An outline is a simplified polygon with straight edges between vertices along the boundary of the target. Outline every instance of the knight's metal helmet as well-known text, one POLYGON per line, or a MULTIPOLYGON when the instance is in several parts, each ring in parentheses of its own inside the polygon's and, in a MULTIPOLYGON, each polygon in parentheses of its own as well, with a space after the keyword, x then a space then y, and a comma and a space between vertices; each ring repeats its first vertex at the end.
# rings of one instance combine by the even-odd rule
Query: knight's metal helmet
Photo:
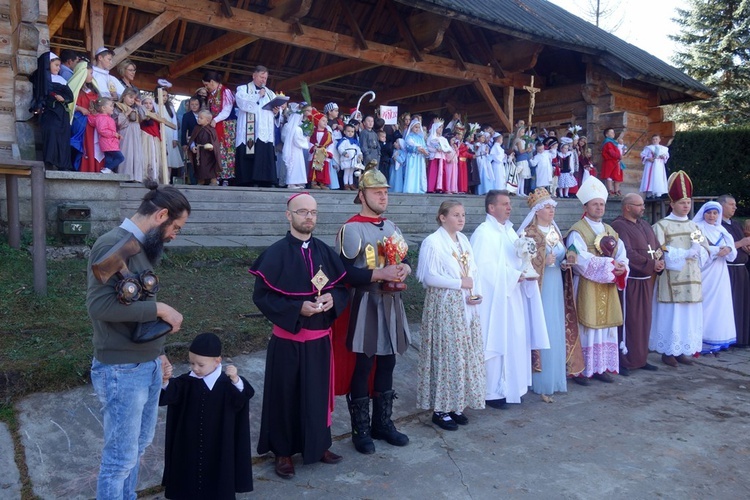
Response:
POLYGON ((360 190, 368 188, 388 188, 390 187, 385 176, 383 174, 378 168, 378 164, 377 160, 371 160, 367 165, 364 172, 359 179, 359 188, 360 190))
MULTIPOLYGON (((382 172, 378 168, 378 160, 371 160, 367 165, 364 172, 359 178, 359 191, 369 188, 390 188, 386 178, 382 172)), ((353 202, 357 204, 361 203, 359 197, 359 192, 353 202)))

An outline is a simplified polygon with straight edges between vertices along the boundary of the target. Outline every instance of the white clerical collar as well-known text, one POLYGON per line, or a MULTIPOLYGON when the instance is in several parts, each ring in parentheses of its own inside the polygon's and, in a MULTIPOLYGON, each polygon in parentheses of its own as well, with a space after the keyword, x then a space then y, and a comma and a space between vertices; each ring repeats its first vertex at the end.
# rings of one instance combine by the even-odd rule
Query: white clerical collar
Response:
POLYGON ((139 242, 143 244, 145 241, 145 235, 141 229, 130 219, 126 217, 120 227, 133 234, 139 242))
POLYGON ((211 390, 215 384, 222 372, 222 366, 220 362, 215 370, 209 374, 203 377, 197 376, 192 370, 189 374, 190 377, 198 378, 203 380, 207 387, 211 390))
POLYGON ((601 228, 603 227, 603 223, 600 219, 600 221, 595 221, 586 216, 583 217, 592 228, 601 228))
POLYGON ((687 215, 683 216, 677 216, 673 213, 671 213, 665 218, 669 220, 680 221, 686 221, 688 220, 688 216, 687 215))

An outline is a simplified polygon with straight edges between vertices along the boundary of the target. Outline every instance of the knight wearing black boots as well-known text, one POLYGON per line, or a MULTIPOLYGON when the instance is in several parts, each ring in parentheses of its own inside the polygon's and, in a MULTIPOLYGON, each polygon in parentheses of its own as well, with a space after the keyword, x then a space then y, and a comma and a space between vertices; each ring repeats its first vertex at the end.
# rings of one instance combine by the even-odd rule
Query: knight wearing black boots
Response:
MULTIPOLYGON (((347 274, 345 279, 350 286, 350 314, 346 331, 346 350, 336 350, 336 328, 334 328, 334 346, 337 378, 343 373, 352 375, 343 385, 348 387, 347 400, 352 422, 352 441, 358 452, 365 454, 375 453, 373 438, 384 440, 395 446, 405 446, 410 441, 406 435, 397 431, 391 418, 395 393, 393 389, 393 372, 396 362, 396 353, 403 354, 409 346, 409 331, 401 294, 405 287, 403 282, 412 270, 404 258, 407 247, 397 226, 382 216, 388 205, 388 182, 379 170, 368 165, 368 169, 361 176, 357 196, 354 202, 362 205, 361 211, 341 227, 336 242, 336 249, 343 261, 347 274), (350 370, 339 370, 339 366, 346 365, 342 358, 350 359, 350 370), (373 366, 375 371, 372 392, 368 384, 373 366), (370 394, 373 401, 372 428, 370 424, 370 394)), ((346 389, 337 392, 346 393, 346 389)))

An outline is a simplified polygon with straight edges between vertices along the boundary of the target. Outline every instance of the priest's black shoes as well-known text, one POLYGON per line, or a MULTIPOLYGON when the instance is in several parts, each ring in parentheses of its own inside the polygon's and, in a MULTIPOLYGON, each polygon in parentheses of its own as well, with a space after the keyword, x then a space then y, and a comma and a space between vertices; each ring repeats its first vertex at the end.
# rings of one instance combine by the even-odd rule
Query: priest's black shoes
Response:
POLYGON ((629 369, 624 367, 620 367, 619 370, 619 375, 627 377, 630 376, 630 371, 629 369))
POLYGON ((451 417, 448 413, 440 412, 434 412, 432 418, 432 422, 439 427, 445 430, 454 431, 458 429, 458 425, 451 417))
POLYGON ((501 399, 486 400, 486 402, 485 400, 486 406, 496 409, 505 409, 506 405, 506 398, 501 399))
POLYGON ((615 381, 614 380, 608 373, 604 372, 605 373, 597 373, 593 374, 593 378, 595 378, 600 381, 606 383, 612 383, 615 381))
POLYGON ((293 462, 291 457, 287 456, 277 456, 275 459, 275 473, 280 477, 286 479, 290 479, 294 477, 295 473, 293 462))
POLYGON ((588 378, 583 376, 578 376, 576 377, 572 377, 572 381, 577 384, 582 386, 586 386, 590 385, 590 382, 588 378))
POLYGON ((462 413, 453 412, 449 412, 449 414, 448 414, 454 422, 455 422, 459 425, 467 425, 469 421, 467 417, 462 413))
POLYGON ((683 354, 681 354, 675 358, 677 362, 687 365, 691 365, 693 364, 693 360, 692 360, 687 356, 683 354))
POLYGON ((667 365, 671 367, 677 368, 678 364, 676 357, 664 354, 662 356, 662 362, 667 365))
POLYGON ((642 367, 639 369, 650 371, 658 371, 658 367, 654 365, 647 363, 642 367))
POLYGON ((323 457, 319 461, 325 464, 336 464, 342 461, 343 457, 334 453, 329 450, 326 450, 323 455, 323 457))

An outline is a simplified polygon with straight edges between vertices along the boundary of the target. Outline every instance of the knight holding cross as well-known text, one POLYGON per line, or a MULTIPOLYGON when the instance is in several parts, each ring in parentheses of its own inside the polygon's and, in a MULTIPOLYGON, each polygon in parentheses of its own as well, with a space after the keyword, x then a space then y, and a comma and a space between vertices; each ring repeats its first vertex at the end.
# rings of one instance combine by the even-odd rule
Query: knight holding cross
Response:
POLYGON ((624 318, 624 324, 618 328, 620 375, 629 376, 630 370, 641 369, 655 371, 657 367, 647 363, 648 345, 652 315, 654 276, 661 273, 665 266, 662 251, 652 227, 642 218, 645 211, 645 204, 641 196, 635 193, 627 193, 622 200, 622 214, 610 224, 617 233, 625 247, 629 262, 630 272, 625 290, 619 292, 624 318))

